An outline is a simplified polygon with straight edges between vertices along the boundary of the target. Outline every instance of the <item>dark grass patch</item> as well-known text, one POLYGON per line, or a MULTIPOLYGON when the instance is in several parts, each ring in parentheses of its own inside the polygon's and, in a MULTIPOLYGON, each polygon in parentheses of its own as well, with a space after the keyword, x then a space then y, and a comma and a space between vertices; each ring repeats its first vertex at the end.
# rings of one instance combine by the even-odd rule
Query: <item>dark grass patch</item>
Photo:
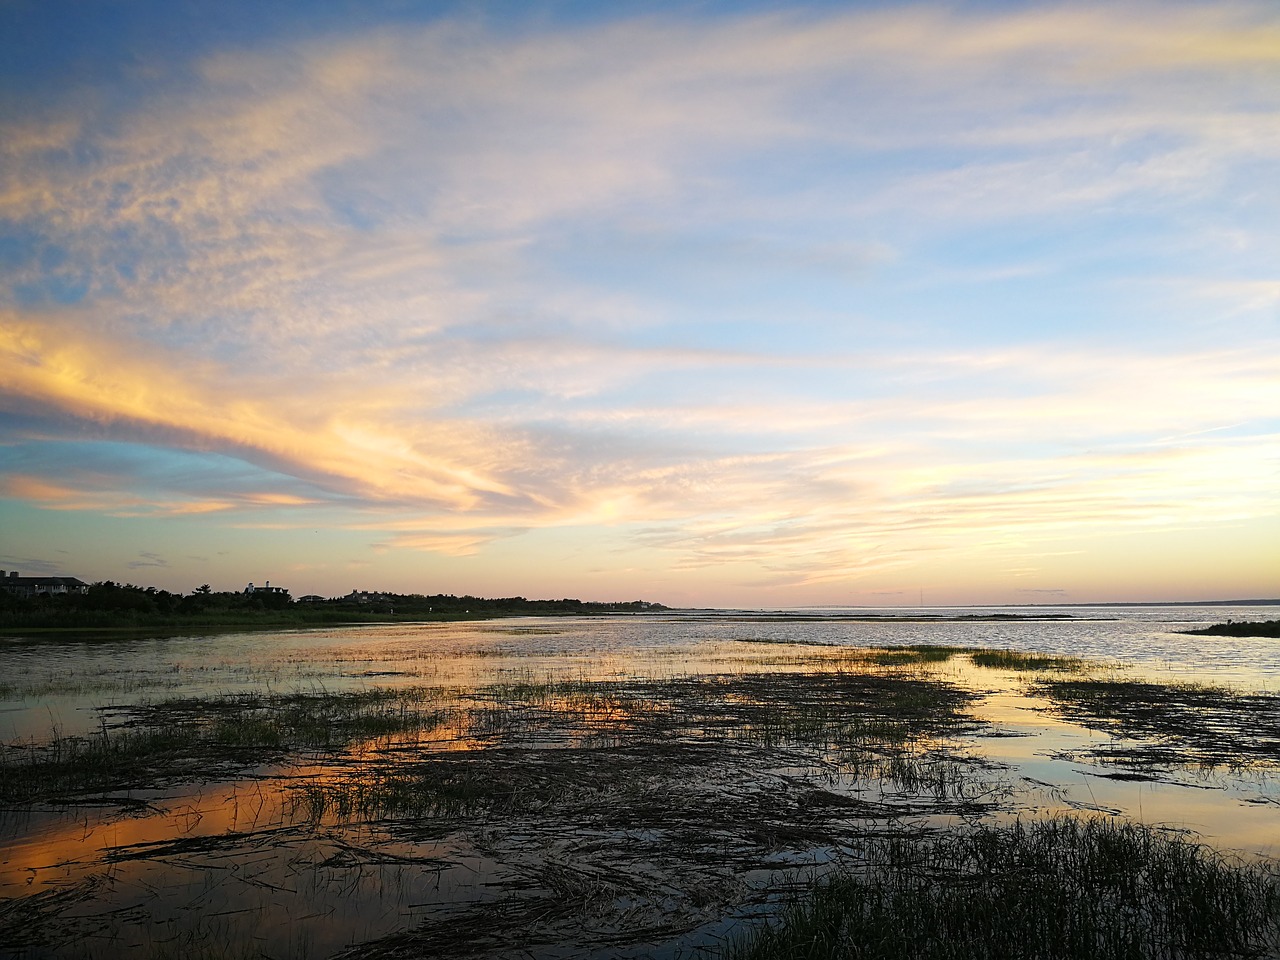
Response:
POLYGON ((918 644, 916 645, 874 647, 869 649, 866 658, 867 662, 887 666, 946 662, 956 655, 964 652, 964 648, 940 645, 918 644))
MULTIPOLYGON (((1234 767, 1280 763, 1280 696, 1272 694, 1247 694, 1216 686, 1107 679, 1041 679, 1032 684, 1032 690, 1050 700, 1053 711, 1079 724, 1128 738, 1154 741, 1146 755, 1154 763, 1171 762, 1175 755, 1182 763, 1234 767)), ((1141 759, 1101 747, 1096 753, 1099 759, 1141 759)))
POLYGON ((464 827, 468 822, 550 817, 561 823, 610 829, 711 830, 723 835, 762 830, 780 836, 792 831, 828 843, 839 834, 829 832, 832 822, 849 818, 884 819, 930 814, 979 815, 992 809, 993 785, 974 776, 979 764, 938 749, 865 756, 847 769, 841 783, 876 786, 863 793, 836 792, 821 785, 824 778, 779 769, 780 762, 816 770, 812 754, 786 754, 745 744, 672 742, 614 746, 547 748, 501 747, 412 758, 373 757, 327 767, 325 776, 302 779, 289 786, 295 813, 313 822, 403 821, 411 833, 413 821, 429 817, 435 830, 447 818, 464 827))
POLYGON ((1021 652, 1017 651, 988 649, 973 651, 970 655, 972 662, 977 666, 988 668, 1023 671, 1078 671, 1092 665, 1089 662, 1075 657, 1021 652))
POLYGON ((1245 621, 1238 622, 1230 621, 1224 624, 1215 624, 1205 628, 1183 632, 1191 635, 1280 638, 1280 619, 1274 620, 1257 622, 1245 621))
POLYGON ((328 775, 292 785, 296 805, 313 821, 508 814, 533 807, 556 807, 573 823, 591 816, 591 810, 623 809, 627 818, 640 819, 651 790, 672 796, 709 786, 722 790, 712 772, 739 767, 759 771, 777 764, 796 764, 879 784, 879 794, 894 794, 907 805, 965 807, 988 789, 968 790, 974 760, 955 758, 945 743, 952 734, 981 726, 968 710, 975 696, 951 684, 923 678, 835 671, 828 673, 711 676, 668 680, 529 682, 484 686, 458 708, 458 725, 474 746, 464 751, 426 753, 416 744, 388 743, 385 748, 328 765, 328 775))
POLYGON ((280 746, 287 748, 337 748, 359 739, 434 728, 448 715, 446 694, 431 688, 374 688, 364 690, 335 692, 320 691, 279 694, 239 694, 209 698, 171 699, 129 708, 121 724, 125 729, 157 729, 177 726, 206 731, 210 740, 232 744, 280 746))
POLYGON ((1274 957, 1280 949, 1280 875, 1274 865, 1233 863, 1200 844, 1141 825, 1102 819, 1063 818, 945 835, 870 838, 860 846, 860 864, 831 877, 784 911, 779 923, 762 928, 728 953, 733 960, 848 958, 947 958, 953 960, 1022 957, 1100 960, 1152 958, 1274 957))
POLYGON ((953 684, 921 676, 885 675, 850 669, 842 662, 839 669, 801 673, 713 675, 660 680, 522 682, 484 686, 468 697, 466 730, 471 737, 494 745, 516 743, 553 745, 583 739, 613 742, 656 739, 741 740, 765 745, 798 743, 835 747, 868 739, 902 742, 921 734, 939 736, 974 729, 981 724, 969 711, 978 697, 953 684))

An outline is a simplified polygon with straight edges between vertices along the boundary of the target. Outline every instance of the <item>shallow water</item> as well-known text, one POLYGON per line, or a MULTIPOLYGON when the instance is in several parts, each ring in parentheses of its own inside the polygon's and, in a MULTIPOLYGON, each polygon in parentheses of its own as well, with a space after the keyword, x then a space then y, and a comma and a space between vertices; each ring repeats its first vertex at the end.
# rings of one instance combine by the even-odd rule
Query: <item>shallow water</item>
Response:
MULTIPOLYGON (((227 779, 112 795, 113 803, 29 806, 0 814, 0 898, 51 930, 51 942, 0 950, 0 956, 169 955, 212 935, 267 956, 327 956, 349 946, 434 922, 459 939, 483 934, 473 920, 489 901, 529 910, 550 933, 589 924, 608 932, 621 914, 648 937, 643 948, 602 932, 595 943, 539 952, 569 956, 672 953, 718 937, 765 883, 793 882, 839 855, 837 842, 786 843, 748 863, 726 832, 723 864, 711 853, 664 862, 677 841, 653 830, 624 830, 519 817, 457 831, 418 820, 409 834, 384 822, 312 821, 298 811, 293 784, 341 779, 344 768, 317 756, 227 779), (684 918, 664 946, 662 912, 684 918), (556 913, 556 898, 586 904, 572 917, 556 913)), ((1185 636, 1180 631, 1222 621, 1274 619, 1280 608, 1070 608, 677 612, 655 616, 510 620, 446 624, 395 624, 150 639, 40 638, 0 640, 0 736, 8 745, 95 734, 137 705, 179 697, 427 686, 457 697, 482 686, 563 680, 604 681, 812 671, 823 656, 852 648, 928 644, 1052 653, 1098 661, 1096 675, 1188 680, 1255 692, 1280 690, 1280 640, 1185 636), (952 619, 1012 612, 1025 620, 952 619)), ((960 658, 912 667, 982 694, 975 711, 991 725, 956 738, 954 750, 988 765, 978 774, 1002 800, 987 815, 1001 819, 1063 811, 1100 812, 1190 831, 1224 849, 1249 856, 1280 857, 1280 786, 1274 766, 1205 769, 1174 765, 1134 774, 1090 757, 1118 738, 1059 718, 1025 688, 1025 673, 979 668, 960 658)), ((707 787, 733 799, 819 786, 828 798, 902 804, 903 816, 936 827, 974 814, 930 811, 891 784, 850 775, 837 754, 789 753, 754 771, 704 768, 707 787)), ((430 750, 470 750, 489 743, 441 728, 430 750)), ((600 728, 627 723, 626 709, 593 718, 600 728)), ((583 741, 570 738, 550 745, 576 749, 583 741)))
POLYGON ((636 617, 543 619, 533 618, 463 623, 397 624, 140 639, 105 639, 62 635, 0 639, 0 739, 42 738, 55 728, 65 734, 87 733, 99 725, 94 708, 143 700, 263 690, 334 690, 406 684, 469 686, 520 676, 565 677, 666 676, 760 668, 761 653, 747 651, 742 642, 821 644, 845 646, 936 644, 1041 652, 1108 661, 1149 675, 1271 691, 1280 689, 1280 639, 1188 636, 1183 631, 1230 619, 1256 621, 1280 616, 1279 607, 1102 607, 1090 608, 928 608, 917 610, 723 611, 636 617), (946 618, 1012 614, 1032 619, 988 621, 946 618), (882 615, 883 622, 853 618, 882 615), (1037 619, 1065 614, 1072 619, 1037 619))

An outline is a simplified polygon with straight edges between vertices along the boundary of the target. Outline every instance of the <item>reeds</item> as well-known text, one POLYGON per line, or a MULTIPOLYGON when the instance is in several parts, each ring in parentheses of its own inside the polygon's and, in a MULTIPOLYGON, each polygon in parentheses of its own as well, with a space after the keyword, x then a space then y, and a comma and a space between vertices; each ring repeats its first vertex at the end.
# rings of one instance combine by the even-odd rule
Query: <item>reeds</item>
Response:
POLYGON ((435 691, 418 689, 235 695, 211 698, 166 700, 129 709, 125 720, 112 727, 104 718, 98 733, 80 738, 54 733, 48 742, 7 744, 0 748, 0 802, 14 803, 67 798, 86 793, 139 788, 165 783, 193 781, 278 758, 295 750, 334 750, 360 740, 434 728, 447 720, 451 712, 435 698, 435 691))
POLYGON ((867 652, 866 660, 871 663, 886 666, 946 662, 956 655, 964 652, 963 648, 952 646, 921 644, 903 646, 870 648, 867 652))
POLYGON ((1047 960, 1171 960, 1175 958, 1274 957, 1280 949, 1280 873, 1273 864, 1233 862, 1198 843, 1142 825, 1107 819, 1059 818, 941 835, 902 835, 867 839, 858 849, 860 864, 830 877, 784 910, 778 923, 762 927, 728 953, 734 960, 856 958, 861 960, 1041 958, 1047 960))
POLYGON ((1072 672, 1082 670, 1092 665, 1088 661, 1075 657, 1022 652, 1010 650, 981 649, 970 652, 971 661, 977 666, 989 668, 1022 671, 1053 671, 1072 672))

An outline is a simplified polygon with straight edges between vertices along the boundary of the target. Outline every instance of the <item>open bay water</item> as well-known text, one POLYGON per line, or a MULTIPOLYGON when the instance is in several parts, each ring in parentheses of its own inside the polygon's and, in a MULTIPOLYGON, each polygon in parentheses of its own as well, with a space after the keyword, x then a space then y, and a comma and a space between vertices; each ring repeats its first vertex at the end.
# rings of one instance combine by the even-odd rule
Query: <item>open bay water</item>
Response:
POLYGON ((1043 653, 1110 662, 1155 675, 1205 683, 1231 683, 1259 689, 1280 689, 1280 640, 1268 638, 1204 637, 1187 633, 1216 623, 1280 619, 1280 605, 1200 606, 1163 605, 1033 607, 803 608, 781 611, 713 612, 711 622, 724 618, 750 622, 725 627, 725 633, 780 642, 792 640, 857 646, 935 644, 1043 653))
MULTIPOLYGON (((1183 632, 1218 622, 1274 619, 1280 607, 1104 607, 836 609, 683 611, 595 618, 535 618, 166 636, 46 635, 0 639, 0 739, 10 746, 39 746, 56 737, 96 737, 141 705, 177 699, 426 687, 451 692, 576 680, 585 684, 804 672, 814 669, 813 654, 851 648, 935 645, 1052 654, 1094 661, 1089 676, 1202 684, 1244 692, 1280 693, 1280 640, 1194 636, 1183 632)), ((390 831, 380 822, 309 825, 298 821, 289 790, 301 782, 331 776, 326 758, 308 757, 234 776, 189 777, 161 788, 115 791, 108 797, 9 807, 0 816, 0 899, 50 928, 47 942, 0 950, 2 957, 169 956, 199 938, 216 935, 234 945, 229 955, 320 956, 482 909, 503 892, 605 874, 615 861, 588 861, 592 873, 575 874, 570 850, 626 851, 641 841, 654 845, 635 870, 661 872, 659 834, 610 830, 579 838, 580 824, 528 823, 390 831), (81 942, 101 943, 101 951, 76 952, 81 942)), ((983 668, 958 658, 907 668, 975 691, 974 713, 988 724, 958 736, 953 749, 976 762, 1002 803, 983 816, 998 821, 1062 814, 1117 816, 1191 834, 1234 856, 1280 857, 1280 785, 1275 764, 1113 764, 1105 756, 1144 744, 1057 714, 1027 686, 1026 672, 983 668)), ((776 854, 777 877, 791 867, 818 872, 839 853, 823 845, 776 854)), ((819 792, 883 800, 822 757, 819 792)), ((665 947, 635 947, 629 956, 677 956, 694 941, 682 934, 665 947)), ((928 828, 964 829, 967 815, 933 812, 918 818, 928 828)), ((781 785, 810 775, 802 763, 763 770, 781 785)), ((588 944, 547 956, 629 955, 624 950, 588 944)), ((744 896, 775 873, 758 870, 741 878, 744 896)), ((442 749, 469 751, 474 745, 459 738, 442 749)))

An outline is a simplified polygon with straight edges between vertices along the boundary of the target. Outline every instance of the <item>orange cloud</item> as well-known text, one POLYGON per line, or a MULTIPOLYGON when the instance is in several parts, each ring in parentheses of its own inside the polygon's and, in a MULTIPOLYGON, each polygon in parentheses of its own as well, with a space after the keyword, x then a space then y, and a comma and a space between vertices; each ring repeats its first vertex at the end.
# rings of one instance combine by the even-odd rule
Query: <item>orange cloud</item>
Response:
POLYGON ((278 460, 342 489, 351 489, 370 499, 416 502, 460 510, 471 509, 492 494, 512 496, 512 489, 476 468, 484 432, 460 424, 453 434, 427 428, 415 433, 379 420, 389 397, 363 390, 363 396, 327 396, 318 409, 310 390, 289 397, 289 382, 274 380, 259 397, 249 393, 255 386, 227 370, 134 341, 128 343, 104 342, 83 329, 72 332, 49 323, 39 327, 10 316, 0 323, 0 377, 8 394, 84 420, 137 432, 160 431, 168 442, 194 449, 232 449, 252 459, 278 460))

